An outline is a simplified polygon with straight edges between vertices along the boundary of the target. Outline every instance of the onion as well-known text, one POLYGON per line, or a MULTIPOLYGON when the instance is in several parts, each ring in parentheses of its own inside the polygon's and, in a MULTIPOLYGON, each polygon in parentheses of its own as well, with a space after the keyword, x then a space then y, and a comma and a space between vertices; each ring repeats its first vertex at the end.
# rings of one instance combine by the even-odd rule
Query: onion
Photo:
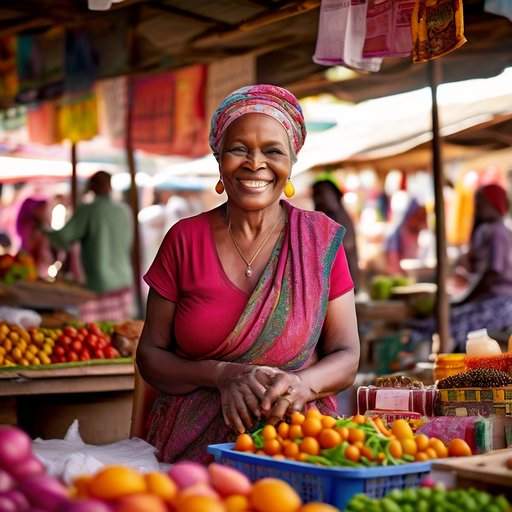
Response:
POLYGON ((92 499, 83 500, 70 502, 65 503, 59 507, 58 512, 111 512, 112 510, 108 505, 101 501, 92 499))
POLYGON ((4 494, 4 496, 9 498, 16 506, 17 512, 25 512, 30 510, 30 506, 25 496, 21 492, 14 490, 4 494))
POLYGON ((209 484, 209 480, 210 480, 208 472, 205 467, 198 463, 192 462, 184 461, 175 464, 170 468, 168 474, 174 481, 181 490, 195 484, 201 483, 202 484, 209 484))
POLYGON ((0 495, 0 512, 17 512, 17 506, 8 496, 0 495))
POLYGON ((0 467, 2 467, 8 471, 15 465, 30 457, 31 453, 31 440, 29 436, 19 429, 15 427, 4 425, 0 425, 0 467))
POLYGON ((17 464, 11 469, 11 474, 14 478, 18 479, 22 479, 28 476, 43 473, 44 469, 43 464, 34 456, 32 455, 28 458, 17 464))
POLYGON ((14 487, 14 482, 10 475, 5 471, 4 470, 0 469, 0 492, 4 492, 9 491, 14 487))
POLYGON ((68 496, 66 488, 60 484, 57 480, 50 476, 45 474, 32 475, 25 478, 18 483, 21 490, 25 495, 33 506, 37 506, 51 512, 55 511, 68 496))

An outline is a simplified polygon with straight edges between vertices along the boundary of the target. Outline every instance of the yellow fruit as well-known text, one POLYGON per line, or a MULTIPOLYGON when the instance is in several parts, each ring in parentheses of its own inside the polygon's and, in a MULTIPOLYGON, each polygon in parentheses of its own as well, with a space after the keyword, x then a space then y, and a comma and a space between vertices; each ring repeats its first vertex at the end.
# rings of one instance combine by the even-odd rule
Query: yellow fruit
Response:
POLYGON ((307 504, 300 508, 298 512, 339 512, 339 509, 327 504, 321 503, 312 502, 307 504))
POLYGON ((53 351, 53 347, 47 343, 46 342, 43 346, 43 352, 48 355, 51 355, 53 351))
POLYGON ((16 347, 20 349, 23 352, 25 352, 28 346, 25 340, 21 339, 14 343, 16 347))
POLYGON ((331 428, 325 428, 319 433, 318 440, 320 444, 321 448, 326 449, 332 448, 342 443, 342 438, 340 434, 331 428))
POLYGON ((49 357, 44 353, 41 354, 40 353, 38 357, 42 364, 46 365, 51 364, 51 361, 49 357))
POLYGON ((336 419, 334 417, 328 416, 324 416, 321 418, 322 426, 325 428, 332 428, 334 427, 336 423, 336 419))
POLYGON ((303 424, 305 420, 305 416, 301 413, 297 411, 294 411, 291 416, 291 424, 294 425, 301 425, 303 424))
POLYGON ((304 437, 304 434, 302 430, 302 426, 297 424, 292 424, 289 431, 289 436, 288 434, 289 439, 296 439, 304 437))
POLYGON ((133 495, 125 496, 119 499, 116 504, 115 512, 167 512, 167 508, 163 501, 159 497, 149 494, 142 493, 133 495))
MULTIPOLYGON (((283 481, 271 478, 265 478, 256 482, 253 486, 250 496, 250 503, 255 512, 297 512, 297 510, 302 504, 299 496, 291 486, 283 481)), ((178 512, 182 512, 180 509, 178 512)))
POLYGON ((252 437, 248 434, 240 434, 237 438, 235 445, 235 450, 240 451, 244 451, 253 452, 255 448, 254 443, 252 437))
POLYGON ((400 441, 396 440, 391 440, 389 446, 389 452, 392 456, 393 457, 397 459, 401 458, 403 455, 403 450, 400 441))
POLYGON ((227 512, 245 512, 249 511, 250 504, 248 499, 246 496, 238 495, 233 495, 227 498, 226 498, 224 502, 224 506, 227 512))
POLYGON ((38 357, 34 356, 34 359, 32 361, 32 365, 39 365, 41 364, 41 360, 38 357))
POLYGON ((26 353, 25 351, 24 358, 28 361, 32 363, 35 357, 33 353, 27 351, 26 353))
POLYGON ((10 352, 12 350, 13 344, 11 340, 9 339, 5 339, 3 342, 3 348, 4 348, 6 352, 10 352))
POLYGON ((283 422, 279 424, 277 430, 277 434, 283 439, 287 439, 289 434, 290 426, 285 422, 283 422))
POLYGON ((429 438, 424 434, 418 434, 415 438, 417 449, 419 452, 424 451, 429 447, 429 438))
POLYGON ((2 346, 0 346, 0 355, 5 356, 6 352, 5 348, 2 346))
POLYGON ((271 440, 276 439, 277 435, 277 433, 275 427, 271 425, 265 425, 262 432, 262 436, 264 440, 271 440))
POLYGON ((31 341, 31 338, 29 334, 26 330, 22 329, 19 329, 18 333, 19 333, 20 338, 24 340, 27 344, 28 343, 31 341))
POLYGON ((27 359, 23 358, 19 361, 19 363, 20 365, 25 366, 30 366, 30 362, 27 359))
POLYGON ((302 430, 305 436, 315 437, 321 432, 322 428, 322 423, 320 417, 309 416, 309 411, 306 419, 302 425, 302 430))
POLYGON ((12 358, 17 361, 20 361, 23 357, 22 351, 17 347, 13 349, 12 348, 11 354, 12 358))
POLYGON ((44 339, 44 343, 45 345, 47 344, 53 347, 55 343, 54 339, 50 338, 51 337, 47 337, 44 339))
POLYGON ((35 355, 36 354, 37 354, 39 350, 37 346, 33 344, 29 344, 27 348, 27 351, 35 355))
POLYGON ((438 458, 444 458, 448 457, 448 449, 446 446, 440 439, 436 438, 431 438, 429 442, 429 447, 433 449, 435 452, 438 458))
POLYGON ((3 366, 4 364, 4 355, 0 354, 0 366, 3 366))
POLYGON ((392 427, 392 434, 396 436, 396 438, 400 440, 408 438, 415 438, 411 428, 409 424, 406 420, 402 419, 398 419, 393 422, 392 427))
POLYGON ((19 334, 17 332, 11 331, 10 333, 9 331, 8 338, 13 342, 15 342, 19 340, 20 338, 19 334))
POLYGON ((413 456, 417 454, 418 448, 416 443, 414 439, 408 438, 404 439, 403 438, 400 442, 403 450, 403 454, 407 455, 411 455, 413 456))
POLYGON ((89 491, 92 496, 100 499, 113 500, 125 496, 138 493, 144 493, 146 490, 146 484, 143 476, 133 469, 121 466, 108 466, 98 472, 89 484, 89 491))
POLYGON ((457 438, 451 440, 448 445, 448 451, 450 457, 471 456, 472 452, 470 446, 462 439, 457 438))
POLYGON ((45 337, 43 333, 41 332, 35 332, 32 336, 32 341, 39 346, 43 344, 45 337))
POLYGON ((179 500, 176 508, 176 512, 225 512, 225 509, 221 502, 218 500, 209 496, 187 496, 184 498, 179 500))
POLYGON ((175 499, 177 494, 177 487, 173 480, 167 474, 156 472, 152 472, 145 475, 145 479, 148 493, 155 495, 168 503, 172 503, 175 499))
POLYGON ((425 453, 426 453, 429 459, 435 459, 437 458, 437 454, 435 450, 433 448, 429 447, 430 448, 427 448, 425 453))

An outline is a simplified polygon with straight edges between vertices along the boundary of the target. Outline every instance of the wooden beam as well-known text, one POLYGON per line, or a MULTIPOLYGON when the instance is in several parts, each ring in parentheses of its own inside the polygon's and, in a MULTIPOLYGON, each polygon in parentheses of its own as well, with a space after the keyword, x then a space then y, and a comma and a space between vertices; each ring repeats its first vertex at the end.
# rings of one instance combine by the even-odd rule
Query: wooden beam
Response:
POLYGON ((73 142, 71 144, 71 163, 72 167, 71 184, 71 203, 72 211, 75 212, 78 204, 77 174, 77 143, 73 142))
POLYGON ((453 344, 450 331, 450 307, 446 284, 448 273, 448 265, 444 200, 443 190, 444 186, 444 179, 442 153, 442 139, 439 126, 439 117, 437 97, 437 87, 442 81, 442 70, 440 60, 435 60, 428 63, 430 85, 432 100, 432 160, 435 202, 435 224, 437 265, 436 274, 437 291, 436 296, 436 310, 437 330, 440 340, 440 349, 442 353, 452 352, 453 344))

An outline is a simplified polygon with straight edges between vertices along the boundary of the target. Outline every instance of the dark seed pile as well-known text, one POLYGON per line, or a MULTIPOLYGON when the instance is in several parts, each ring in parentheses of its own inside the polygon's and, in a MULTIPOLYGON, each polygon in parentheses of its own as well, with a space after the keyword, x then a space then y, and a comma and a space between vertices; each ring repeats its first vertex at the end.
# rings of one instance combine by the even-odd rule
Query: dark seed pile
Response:
POLYGON ((512 384, 512 376, 505 372, 494 369, 484 368, 479 368, 448 377, 439 381, 437 385, 438 389, 475 387, 502 387, 512 384))

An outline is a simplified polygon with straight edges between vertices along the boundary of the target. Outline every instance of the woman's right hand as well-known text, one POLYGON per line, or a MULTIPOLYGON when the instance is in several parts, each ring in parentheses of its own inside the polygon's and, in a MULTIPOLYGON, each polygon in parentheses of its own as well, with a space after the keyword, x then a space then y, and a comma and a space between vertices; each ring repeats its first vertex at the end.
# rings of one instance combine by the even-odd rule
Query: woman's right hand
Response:
POLYGON ((253 427, 255 422, 261 417, 260 405, 268 388, 264 384, 267 379, 270 386, 273 376, 278 370, 269 367, 223 362, 219 362, 216 384, 221 396, 222 411, 225 423, 237 433, 242 433, 253 427))

